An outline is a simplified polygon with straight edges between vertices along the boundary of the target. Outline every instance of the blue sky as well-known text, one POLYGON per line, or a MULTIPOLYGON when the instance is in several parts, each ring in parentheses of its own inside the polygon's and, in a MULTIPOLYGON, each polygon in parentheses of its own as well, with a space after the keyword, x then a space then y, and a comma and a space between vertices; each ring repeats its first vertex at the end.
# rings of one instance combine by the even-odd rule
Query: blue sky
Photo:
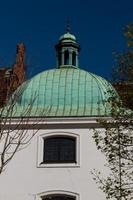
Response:
POLYGON ((81 46, 80 61, 80 67, 86 70, 102 76, 109 79, 111 73, 111 69, 114 63, 112 52, 114 50, 121 53, 124 49, 126 44, 123 34, 124 27, 128 24, 133 22, 133 0, 92 0, 94 1, 86 0, 20 0, 22 1, 14 0, 6 0, 0 2, 0 66, 11 65, 15 61, 16 44, 20 42, 24 42, 26 49, 26 59, 29 75, 32 76, 38 72, 52 68, 56 66, 56 63, 54 46, 58 41, 59 37, 64 33, 67 19, 70 19, 71 23, 71 31, 76 37, 81 46))

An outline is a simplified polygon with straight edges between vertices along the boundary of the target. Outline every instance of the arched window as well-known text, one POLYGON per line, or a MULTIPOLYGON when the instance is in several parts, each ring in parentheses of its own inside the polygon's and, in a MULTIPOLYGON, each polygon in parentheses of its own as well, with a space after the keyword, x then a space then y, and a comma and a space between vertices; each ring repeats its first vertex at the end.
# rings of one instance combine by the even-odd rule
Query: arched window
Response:
POLYGON ((67 49, 64 53, 64 65, 69 65, 69 51, 67 49))
POLYGON ((72 54, 72 65, 76 66, 76 53, 74 51, 72 54))
POLYGON ((42 198, 42 200, 75 200, 77 199, 73 196, 60 194, 55 194, 57 195, 49 195, 42 198))
POLYGON ((76 163, 76 141, 75 137, 63 136, 53 136, 45 138, 44 139, 44 150, 43 163, 76 163))

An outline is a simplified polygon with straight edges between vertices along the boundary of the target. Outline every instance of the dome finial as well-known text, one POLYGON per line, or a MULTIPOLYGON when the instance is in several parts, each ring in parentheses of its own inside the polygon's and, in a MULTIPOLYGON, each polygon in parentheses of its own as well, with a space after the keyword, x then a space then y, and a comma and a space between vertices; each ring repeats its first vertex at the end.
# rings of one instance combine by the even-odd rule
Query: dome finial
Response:
POLYGON ((66 28, 66 32, 69 33, 70 33, 71 29, 70 28, 70 20, 67 20, 66 28))

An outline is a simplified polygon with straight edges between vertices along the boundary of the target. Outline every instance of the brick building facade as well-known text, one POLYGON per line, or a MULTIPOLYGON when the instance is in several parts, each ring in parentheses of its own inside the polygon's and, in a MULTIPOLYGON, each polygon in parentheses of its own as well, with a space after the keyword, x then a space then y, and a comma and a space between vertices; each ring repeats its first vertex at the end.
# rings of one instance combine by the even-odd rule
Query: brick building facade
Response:
POLYGON ((25 48, 23 43, 21 43, 17 45, 16 55, 16 59, 15 63, 11 68, 7 67, 0 68, 0 107, 2 107, 4 105, 8 98, 11 93, 17 89, 17 87, 23 83, 25 79, 25 48))

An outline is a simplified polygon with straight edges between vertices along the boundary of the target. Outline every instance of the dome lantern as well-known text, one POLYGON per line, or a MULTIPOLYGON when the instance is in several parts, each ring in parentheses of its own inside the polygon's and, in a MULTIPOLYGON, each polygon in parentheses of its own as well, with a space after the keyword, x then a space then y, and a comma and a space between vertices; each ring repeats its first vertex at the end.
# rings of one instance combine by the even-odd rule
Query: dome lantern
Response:
POLYGON ((70 33, 70 26, 68 25, 67 24, 66 33, 62 35, 59 39, 59 41, 57 45, 55 46, 57 58, 57 68, 68 67, 73 67, 77 68, 78 66, 78 57, 80 49, 80 47, 78 43, 76 41, 76 37, 70 33))

